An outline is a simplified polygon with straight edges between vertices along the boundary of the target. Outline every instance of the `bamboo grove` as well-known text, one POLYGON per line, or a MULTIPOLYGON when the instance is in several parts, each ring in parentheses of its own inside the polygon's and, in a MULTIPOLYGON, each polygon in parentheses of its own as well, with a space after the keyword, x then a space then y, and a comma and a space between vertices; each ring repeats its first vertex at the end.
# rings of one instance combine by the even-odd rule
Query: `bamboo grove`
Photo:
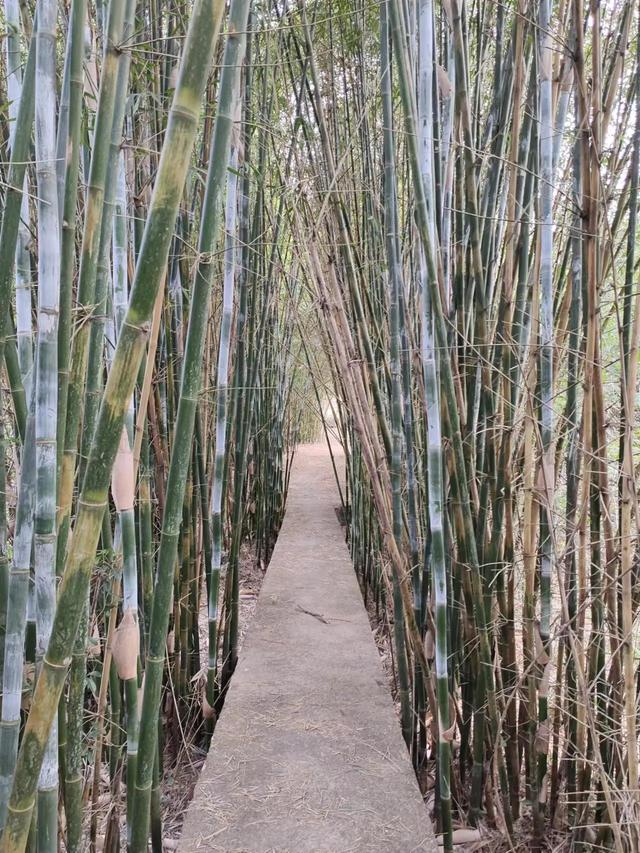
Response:
POLYGON ((396 694, 403 734, 426 790, 435 781, 434 808, 445 848, 451 850, 455 826, 494 826, 510 849, 638 850, 637 557, 639 258, 636 250, 640 124, 640 16, 634 3, 518 2, 507 4, 388 0, 356 11, 341 3, 328 17, 322 4, 292 9, 290 82, 296 95, 306 151, 300 158, 302 195, 291 208, 295 258, 319 309, 321 332, 337 397, 337 422, 347 454, 346 496, 353 558, 367 597, 391 635, 396 694))
POLYGON ((638 346, 640 334, 640 255, 636 249, 640 160, 640 11, 632 0, 389 0, 362 2, 295 0, 3 0, 0 117, 0 349, 3 365, 0 447, 0 845, 3 850, 163 850, 163 805, 179 743, 188 738, 206 749, 238 657, 243 553, 266 565, 284 509, 295 442, 316 436, 320 416, 330 402, 347 463, 342 489, 351 551, 367 606, 389 635, 399 724, 447 851, 457 826, 479 826, 502 837, 505 848, 636 851, 640 846, 638 743, 638 346))
POLYGON ((254 560, 266 565, 283 515, 291 453, 298 436, 310 428, 301 402, 312 386, 297 370, 293 332, 302 290, 291 282, 286 303, 278 296, 283 209, 271 219, 270 185, 264 178, 264 160, 272 157, 267 129, 274 109, 275 80, 267 64, 250 60, 273 50, 275 35, 251 33, 249 1, 161 4, 127 0, 20 3, 8 0, 3 9, 1 266, 4 306, 0 336, 5 370, 0 468, 2 480, 0 806, 3 850, 109 849, 163 850, 164 782, 186 736, 206 748, 236 662, 239 642, 240 568, 248 542, 254 560))

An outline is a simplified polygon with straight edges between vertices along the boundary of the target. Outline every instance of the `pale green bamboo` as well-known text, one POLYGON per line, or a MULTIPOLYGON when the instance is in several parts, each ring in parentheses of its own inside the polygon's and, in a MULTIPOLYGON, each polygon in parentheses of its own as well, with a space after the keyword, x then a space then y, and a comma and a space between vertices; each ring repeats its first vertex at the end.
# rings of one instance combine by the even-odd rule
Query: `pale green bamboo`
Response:
MULTIPOLYGON (((35 388, 36 497, 34 531, 34 561, 36 592, 36 661, 41 665, 51 634, 56 604, 55 578, 56 512, 57 342, 58 323, 60 255, 56 163, 55 116, 51 106, 56 101, 56 29, 57 3, 53 0, 39 0, 36 39, 35 142, 38 197, 38 299, 35 388)), ((57 724, 54 720, 45 749, 38 786, 38 848, 44 852, 57 850, 58 772, 57 724)))
POLYGON ((225 462, 227 454, 227 401, 232 319, 235 285, 237 242, 236 233, 237 221, 238 146, 237 140, 231 147, 229 163, 225 217, 225 261, 222 311, 217 371, 215 420, 216 426, 213 474, 210 499, 212 543, 211 577, 208 609, 209 639, 207 682, 207 703, 214 709, 218 694, 217 672, 219 607, 218 603, 223 544, 223 527, 222 506, 225 462))
MULTIPOLYGON (((550 29, 551 17, 551 0, 540 0, 538 11, 538 101, 540 160, 540 332, 540 383, 541 405, 540 426, 542 483, 540 517, 540 634, 546 659, 550 660, 551 580, 553 561, 553 546, 552 537, 553 521, 554 467, 555 463, 553 435, 553 337, 554 333, 553 302, 553 150, 554 146, 552 70, 553 48, 550 29)), ((542 790, 547 772, 548 704, 548 678, 542 678, 538 692, 538 730, 536 734, 538 790, 542 790)), ((544 834, 545 803, 538 798, 534 808, 535 836, 541 841, 544 834)))
MULTIPOLYGON (((445 556, 443 510, 444 503, 442 438, 441 427, 439 360, 435 340, 428 270, 423 246, 421 246, 420 258, 421 298, 421 354, 424 379, 425 410, 428 440, 427 445, 428 507, 431 559, 435 605, 435 661, 438 714, 438 788, 445 851, 453 850, 451 814, 450 773, 450 735, 448 654, 447 571, 445 556)), ((420 0, 418 12, 419 39, 418 56, 418 119, 421 174, 427 197, 430 236, 434 246, 436 241, 435 212, 435 190, 433 172, 433 150, 434 140, 432 99, 434 67, 433 6, 431 0, 420 0)))
POLYGON ((32 412, 28 417, 24 448, 24 459, 19 484, 12 558, 9 580, 6 635, 2 690, 2 714, 0 722, 0 829, 4 828, 11 789, 18 746, 23 679, 23 664, 33 536, 36 477, 35 452, 35 420, 32 412))
MULTIPOLYGON (((123 463, 127 470, 121 473, 125 479, 130 475, 132 491, 124 505, 116 503, 122 550, 122 562, 123 620, 130 614, 137 631, 139 615, 135 512, 133 504, 134 462, 130 449, 133 443, 133 398, 126 419, 126 427, 122 438, 123 446, 126 437, 127 445, 123 463)), ((124 166, 124 155, 121 150, 116 158, 118 174, 113 217, 113 280, 114 333, 116 342, 125 317, 128 298, 127 277, 127 237, 126 192, 124 166)), ((138 696, 138 670, 140 666, 139 652, 136 657, 136 673, 125 680, 127 778, 127 840, 131 841, 132 827, 132 805, 137 762, 139 729, 138 696)))
MULTIPOLYGON (((7 31, 5 42, 6 79, 8 102, 9 134, 9 150, 13 145, 13 138, 15 131, 22 86, 20 19, 19 4, 14 0, 5 0, 4 6, 7 31)), ((9 580, 8 570, 6 495, 6 449, 5 426, 3 422, 0 426, 0 480, 2 492, 0 511, 0 678, 3 670, 5 653, 4 643, 6 633, 9 580)), ((15 253, 16 303, 20 303, 20 295, 26 289, 30 305, 30 257, 27 250, 28 232, 28 197, 26 192, 28 181, 25 177, 22 197, 21 214, 15 253)), ((30 371, 30 364, 25 356, 25 370, 30 371)), ((29 337, 28 352, 31 357, 31 337, 29 337)), ((31 315, 29 311, 29 330, 30 332, 31 315)))

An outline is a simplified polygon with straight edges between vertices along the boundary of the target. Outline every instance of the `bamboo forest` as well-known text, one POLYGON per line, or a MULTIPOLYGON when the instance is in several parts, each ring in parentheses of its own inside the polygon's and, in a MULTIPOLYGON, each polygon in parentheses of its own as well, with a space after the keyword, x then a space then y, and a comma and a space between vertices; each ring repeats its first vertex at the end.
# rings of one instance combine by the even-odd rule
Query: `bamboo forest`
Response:
MULTIPOLYGON (((640 379, 640 4, 628 0, 1 0, 0 39, 0 852, 318 851, 640 851, 640 379), (198 793, 233 725, 253 726, 262 744, 277 735, 278 712, 261 728, 261 710, 238 711, 264 619, 291 595, 291 621, 327 635, 363 624, 396 752, 357 719, 353 680, 338 690, 319 680, 305 646, 287 645, 287 620, 271 645, 308 676, 295 684, 295 707, 332 741, 344 719, 378 752, 400 767, 407 787, 387 783, 389 827, 414 798, 431 840, 337 843, 323 828, 368 805, 366 790, 352 780, 347 804, 306 809, 316 835, 296 842, 274 811, 269 824, 278 841, 234 842, 213 796, 198 793), (314 593, 334 554, 313 539, 323 522, 346 555, 359 600, 345 619, 314 593), (305 536, 318 553, 310 581, 287 543, 299 526, 294 504, 307 494, 311 509, 305 536), (326 461, 335 498, 324 517, 316 482, 303 466, 315 454, 326 461), (194 820, 207 827, 197 848, 180 839, 194 820), (274 593, 283 560, 289 581, 274 593)), ((234 800, 248 817, 281 788, 257 775, 234 800)), ((349 668, 357 643, 312 644, 337 671, 349 668)), ((267 655, 257 671, 275 696, 288 687, 267 655)))

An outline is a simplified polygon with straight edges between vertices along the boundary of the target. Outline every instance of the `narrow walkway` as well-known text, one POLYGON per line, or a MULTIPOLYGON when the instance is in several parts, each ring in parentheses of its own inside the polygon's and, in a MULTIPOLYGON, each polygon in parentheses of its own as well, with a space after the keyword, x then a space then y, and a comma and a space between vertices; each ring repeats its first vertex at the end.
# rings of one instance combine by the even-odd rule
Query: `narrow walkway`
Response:
POLYGON ((326 444, 301 446, 294 463, 285 518, 210 750, 185 821, 180 851, 241 851, 252 853, 343 853, 347 851, 433 852, 437 847, 402 737, 335 509, 339 500, 326 444))

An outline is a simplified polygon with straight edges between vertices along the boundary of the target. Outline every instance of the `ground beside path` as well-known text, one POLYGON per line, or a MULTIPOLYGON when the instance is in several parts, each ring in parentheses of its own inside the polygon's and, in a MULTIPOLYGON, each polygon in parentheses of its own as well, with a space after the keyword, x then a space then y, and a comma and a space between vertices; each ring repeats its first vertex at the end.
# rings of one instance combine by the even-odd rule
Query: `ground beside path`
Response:
POLYGON ((284 522, 260 593, 256 614, 249 628, 211 748, 185 819, 180 851, 244 851, 250 853, 345 853, 349 851, 436 851, 432 828, 410 763, 335 509, 339 500, 327 447, 320 444, 300 446, 294 463, 284 522))

